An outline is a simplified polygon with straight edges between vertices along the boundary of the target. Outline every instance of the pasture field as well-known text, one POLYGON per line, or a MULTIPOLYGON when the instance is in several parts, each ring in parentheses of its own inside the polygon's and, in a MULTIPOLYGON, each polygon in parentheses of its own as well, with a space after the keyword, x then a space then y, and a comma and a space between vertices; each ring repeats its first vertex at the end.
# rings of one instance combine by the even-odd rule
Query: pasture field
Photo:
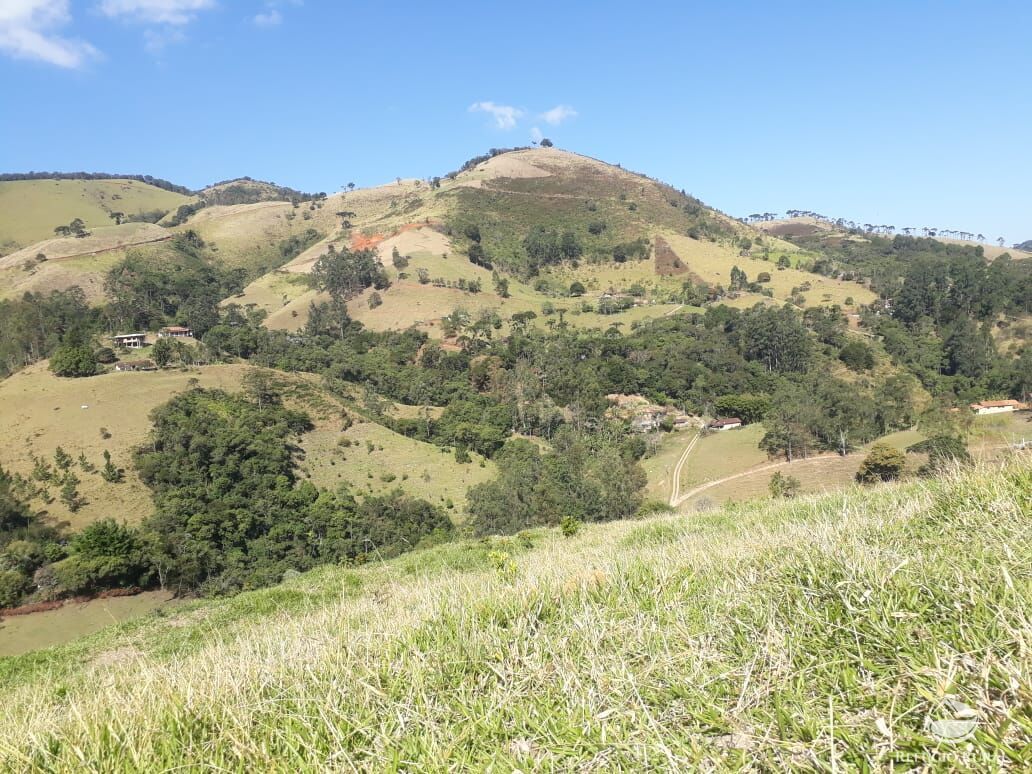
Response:
POLYGON ((346 483, 355 495, 381 495, 398 488, 410 495, 425 499, 437 506, 444 508, 453 521, 460 523, 465 520, 466 494, 469 487, 495 477, 496 464, 471 451, 471 463, 459 464, 451 451, 401 435, 375 422, 360 420, 342 433, 339 426, 327 423, 304 435, 300 442, 307 458, 301 465, 302 475, 307 476, 318 486, 332 489, 346 483))
POLYGON ((0 382, 0 404, 3 408, 4 432, 0 439, 0 466, 27 477, 33 471, 32 455, 52 460, 56 448, 60 446, 76 460, 82 454, 99 469, 103 463, 103 451, 109 450, 115 465, 126 470, 125 480, 117 484, 106 482, 96 473, 85 473, 76 462, 72 468, 81 481, 79 489, 87 503, 76 512, 70 512, 53 491, 54 501, 45 507, 50 517, 78 528, 106 516, 135 523, 151 513, 150 492, 136 476, 131 463, 131 451, 144 441, 150 428, 149 413, 177 393, 188 389, 193 378, 203 387, 237 390, 246 367, 235 365, 208 366, 189 370, 166 370, 155 372, 113 372, 83 379, 62 379, 50 373, 44 360, 0 382))
POLYGON ((75 218, 81 218, 89 230, 110 226, 115 222, 108 216, 112 212, 121 212, 131 215, 158 210, 170 211, 195 199, 135 180, 33 180, 0 182, 0 253, 11 252, 3 246, 24 247, 54 237, 54 227, 67 224, 75 218))
POLYGON ((159 609, 169 609, 179 603, 168 592, 148 591, 135 595, 100 598, 84 602, 69 601, 57 609, 18 616, 9 616, 0 620, 0 658, 64 644, 122 622, 140 617, 159 609))
POLYGON ((571 538, 554 529, 535 529, 518 538, 458 541, 358 568, 322 567, 273 587, 226 599, 195 602, 134 620, 52 649, 0 660, 5 711, 0 721, 0 766, 16 770, 200 769, 296 771, 335 765, 346 769, 577 770, 598 766, 622 770, 888 770, 917 761, 942 770, 1026 770, 1032 763, 1028 711, 1030 634, 1026 602, 1032 593, 1031 466, 1016 458, 1006 465, 980 467, 938 480, 915 481, 710 511, 584 526, 571 538))
MULTIPOLYGON (((772 289, 775 301, 782 301, 790 297, 792 290, 808 282, 812 289, 802 293, 808 305, 838 305, 845 309, 854 309, 856 305, 872 303, 876 297, 874 293, 860 284, 830 278, 793 268, 779 270, 776 264, 779 253, 772 252, 770 262, 754 257, 728 255, 713 245, 704 245, 679 234, 663 234, 666 239, 688 267, 711 285, 720 284, 727 288, 730 283, 730 270, 735 265, 745 271, 750 281, 754 281, 761 272, 770 273, 771 281, 765 285, 772 289), (854 305, 846 304, 846 298, 853 298, 854 305)), ((761 302, 764 297, 746 293, 741 297, 761 302)))

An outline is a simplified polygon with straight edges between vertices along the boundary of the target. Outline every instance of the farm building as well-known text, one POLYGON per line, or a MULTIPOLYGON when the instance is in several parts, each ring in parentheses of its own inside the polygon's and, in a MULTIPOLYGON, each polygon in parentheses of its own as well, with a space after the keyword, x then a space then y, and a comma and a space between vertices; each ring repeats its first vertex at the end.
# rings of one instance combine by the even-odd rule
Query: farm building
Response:
POLYGON ((121 361, 115 365, 115 370, 120 372, 141 371, 150 371, 157 370, 156 364, 150 360, 137 360, 133 361, 121 361))
POLYGON ((130 349, 138 349, 143 347, 146 342, 146 334, 142 333, 130 333, 128 334, 121 334, 113 336, 114 343, 118 346, 130 349))
POLYGON ((982 415, 1011 412, 1019 410, 1024 408, 1023 404, 1016 400, 1009 399, 1005 400, 984 401, 970 404, 970 407, 975 414, 982 415))
POLYGON ((694 418, 688 415, 681 415, 674 416, 673 423, 674 430, 680 430, 690 428, 694 423, 694 418))
POLYGON ((192 338, 193 336, 192 330, 188 327, 182 326, 168 326, 160 329, 158 333, 158 338, 192 338))
POLYGON ((732 417, 714 420, 708 426, 709 429, 717 431, 722 431, 739 428, 743 425, 741 419, 732 417))

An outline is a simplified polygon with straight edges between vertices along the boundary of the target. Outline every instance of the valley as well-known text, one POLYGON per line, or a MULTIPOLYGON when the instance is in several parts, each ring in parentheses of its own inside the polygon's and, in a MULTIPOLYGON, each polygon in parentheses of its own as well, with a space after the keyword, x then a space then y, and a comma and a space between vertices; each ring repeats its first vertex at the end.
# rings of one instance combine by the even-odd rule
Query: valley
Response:
MULTIPOLYGON (((1015 510, 1028 475, 1032 383, 1032 262, 970 243, 862 231, 804 217, 758 222, 735 219, 664 183, 576 153, 542 146, 490 151, 446 175, 313 195, 245 178, 182 194, 135 180, 4 180, 0 195, 25 199, 34 210, 28 226, 17 208, 0 212, 0 408, 0 677, 33 741, 46 727, 103 757, 108 754, 91 713, 112 717, 149 765, 179 760, 149 747, 151 718, 138 727, 81 688, 92 674, 109 674, 117 702, 151 701, 151 687, 132 688, 142 670, 165 676, 174 717, 190 706, 181 693, 221 662, 242 666, 240 682, 204 690, 212 740, 244 720, 231 710, 272 648, 295 648, 305 668, 322 675, 331 644, 358 654, 343 671, 357 681, 386 665, 368 643, 405 666, 401 651, 433 653, 455 634, 508 655, 484 658, 507 669, 573 670, 565 661, 516 653, 556 639, 588 603, 596 640, 623 615, 648 622, 638 645, 656 661, 633 678, 660 692, 649 699, 676 713, 656 682, 722 679, 704 663, 669 664, 650 632, 687 626, 678 616, 739 622, 742 608, 717 590, 727 583, 759 605, 742 572, 774 574, 777 594, 796 594, 799 574, 834 550, 850 556, 869 550, 860 535, 878 535, 869 571, 881 584, 900 529, 922 536, 943 498, 1000 496, 1007 530, 1021 529, 1015 510), (624 597, 657 590, 674 583, 699 604, 665 617, 624 597), (68 684, 80 721, 56 720, 57 705, 25 698, 53 681, 68 684), (502 619, 547 638, 502 635, 502 619), (171 659, 184 665, 182 682, 168 671, 171 659)), ((719 728, 767 727, 781 710, 759 699, 748 711, 705 689, 689 698, 693 708, 719 706, 719 728)), ((992 571, 977 561, 955 566, 927 541, 907 548, 909 557, 944 583, 949 571, 985 581, 992 571)), ((706 638, 736 670, 759 653, 744 636, 698 630, 681 643, 690 651, 706 638)), ((768 623, 804 642, 794 604, 769 610, 768 623)), ((439 731, 430 725, 412 741, 423 758, 438 754, 439 731)), ((794 663, 763 678, 780 690, 811 668, 794 663)), ((883 604, 934 625, 899 588, 883 604)), ((395 699, 421 705, 427 698, 389 679, 382 688, 395 699)), ((19 761, 22 747, 0 726, 0 761, 19 761)), ((1001 536, 963 533, 972 552, 996 550, 1001 536)), ((325 744, 316 723, 300 730, 314 751, 325 744)), ((298 696, 294 672, 276 668, 274 679, 298 696)), ((577 645, 594 664, 607 659, 587 639, 577 645)), ((656 764, 627 748, 619 756, 627 765, 656 764)), ((545 712, 570 712, 566 698, 550 696, 545 712)), ((451 696, 457 684, 438 674, 436 695, 451 696)), ((354 723, 382 706, 347 706, 354 723)), ((966 519, 971 511, 950 499, 949 519, 966 519)), ((485 761, 485 751, 473 744, 462 763, 485 761)), ((310 701, 324 702, 327 683, 317 678, 310 701)), ((384 762, 369 746, 351 761, 384 762)), ((907 634, 900 628, 886 651, 899 653, 907 634)), ((1028 546, 1011 541, 1017 566, 1028 546)), ((818 709, 801 699, 808 724, 818 709)), ((849 691, 829 674, 827 690, 849 691)), ((255 748, 238 760, 266 761, 255 748)), ((919 732, 899 719, 901 737, 919 732)), ((248 717, 258 739, 264 720, 248 717)), ((698 760, 726 760, 711 749, 698 760)))

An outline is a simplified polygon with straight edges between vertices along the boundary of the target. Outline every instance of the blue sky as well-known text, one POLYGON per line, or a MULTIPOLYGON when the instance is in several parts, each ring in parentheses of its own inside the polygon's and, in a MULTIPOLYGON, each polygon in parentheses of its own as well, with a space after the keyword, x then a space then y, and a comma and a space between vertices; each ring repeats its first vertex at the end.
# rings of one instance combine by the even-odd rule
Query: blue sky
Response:
POLYGON ((192 187, 245 174, 307 190, 335 191, 349 181, 368 186, 395 178, 441 174, 490 147, 528 144, 536 130, 562 146, 666 180, 733 215, 798 208, 874 223, 963 229, 1013 241, 1032 239, 1032 4, 1025 2, 700 2, 432 3, 283 0, 0 0, 0 171, 81 170, 154 174, 192 187))

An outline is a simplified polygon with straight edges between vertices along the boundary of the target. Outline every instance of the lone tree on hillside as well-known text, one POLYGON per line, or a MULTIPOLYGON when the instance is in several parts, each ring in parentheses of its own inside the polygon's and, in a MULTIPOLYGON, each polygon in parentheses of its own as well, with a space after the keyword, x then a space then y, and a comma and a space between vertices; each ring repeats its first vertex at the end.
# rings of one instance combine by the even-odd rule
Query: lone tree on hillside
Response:
POLYGON ((553 147, 553 143, 550 139, 546 138, 542 138, 539 143, 540 147, 553 147))
POLYGON ((886 443, 877 443, 871 449, 868 455, 862 462, 856 476, 857 481, 861 483, 874 483, 895 480, 901 476, 905 468, 906 462, 904 454, 886 443))
POLYGON ((109 213, 109 218, 115 221, 116 225, 121 225, 125 217, 125 214, 121 212, 116 211, 109 213))
POLYGON ((98 367, 92 348, 86 345, 71 346, 65 345, 55 350, 50 359, 50 370, 60 377, 82 377, 91 376, 97 373, 98 367))

